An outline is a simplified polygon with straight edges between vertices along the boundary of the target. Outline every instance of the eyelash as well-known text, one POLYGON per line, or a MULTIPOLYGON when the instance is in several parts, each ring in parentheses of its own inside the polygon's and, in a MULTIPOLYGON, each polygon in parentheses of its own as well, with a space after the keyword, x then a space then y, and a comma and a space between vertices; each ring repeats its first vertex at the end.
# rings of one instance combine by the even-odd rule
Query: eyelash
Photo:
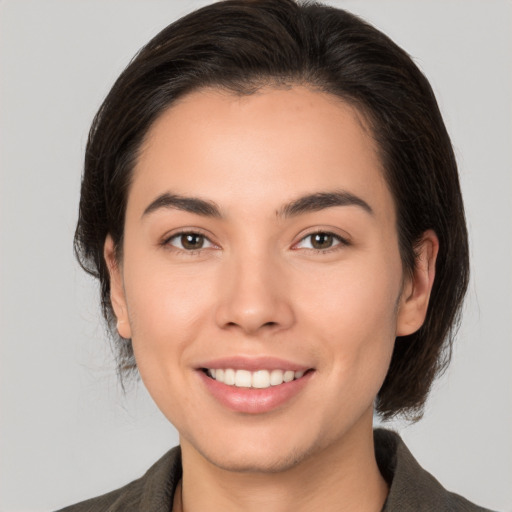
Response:
POLYGON ((349 241, 341 236, 327 230, 319 229, 309 233, 300 239, 298 243, 293 245, 297 245, 299 244, 308 238, 320 234, 330 236, 339 243, 337 243, 326 249, 322 249, 308 248, 309 251, 313 251, 318 254, 325 254, 339 250, 345 247, 350 245, 349 241))
MULTIPOLYGON (((295 245, 299 244, 308 238, 320 234, 330 236, 338 243, 326 249, 307 248, 308 251, 312 251, 317 254, 325 254, 339 250, 344 247, 349 246, 350 242, 346 239, 336 234, 326 230, 316 230, 302 237, 295 245)), ((161 245, 165 247, 172 247, 172 250, 189 256, 193 256, 198 254, 207 248, 203 248, 192 250, 181 249, 170 244, 171 240, 187 235, 193 235, 202 237, 210 243, 210 244, 215 245, 207 236, 199 231, 184 230, 173 234, 172 236, 166 238, 162 241, 161 245)))
POLYGON ((199 231, 187 230, 182 230, 166 238, 162 241, 161 245, 167 248, 171 247, 173 251, 189 256, 193 256, 198 254, 205 249, 203 248, 192 250, 181 249, 177 247, 171 245, 171 240, 181 237, 185 235, 193 235, 202 237, 213 245, 214 245, 207 236, 203 233, 199 231))

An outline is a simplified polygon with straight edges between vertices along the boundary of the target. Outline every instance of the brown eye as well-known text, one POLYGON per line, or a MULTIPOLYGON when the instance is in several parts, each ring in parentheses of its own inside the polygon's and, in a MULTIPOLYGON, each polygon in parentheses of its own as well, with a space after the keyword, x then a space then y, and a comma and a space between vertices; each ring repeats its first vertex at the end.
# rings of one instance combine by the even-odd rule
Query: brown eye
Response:
POLYGON ((333 245, 334 237, 331 233, 316 233, 311 236, 311 244, 314 249, 320 250, 329 248, 333 245))
POLYGON ((171 237, 164 242, 164 244, 182 251, 190 252, 203 249, 214 247, 214 245, 206 236, 196 232, 181 232, 171 237))
POLYGON ((320 252, 329 252, 330 249, 340 249, 345 246, 350 245, 348 241, 333 233, 329 232, 317 231, 319 232, 311 233, 303 238, 295 247, 299 249, 308 249, 320 252))
POLYGON ((188 233, 183 235, 182 233, 180 241, 183 248, 189 250, 199 249, 203 247, 204 243, 204 236, 194 233, 188 233))

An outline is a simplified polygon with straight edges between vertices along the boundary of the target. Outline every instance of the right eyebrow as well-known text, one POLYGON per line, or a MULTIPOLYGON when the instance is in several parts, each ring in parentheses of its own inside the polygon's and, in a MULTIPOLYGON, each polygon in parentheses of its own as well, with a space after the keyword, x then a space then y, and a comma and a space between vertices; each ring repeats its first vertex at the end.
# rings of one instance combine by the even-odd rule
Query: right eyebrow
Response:
POLYGON ((207 217, 219 218, 223 218, 219 207, 215 202, 194 197, 188 197, 176 194, 164 193, 159 196, 149 204, 143 212, 142 217, 147 215, 160 209, 175 209, 184 211, 207 217))
POLYGON ((368 203, 361 198, 345 190, 334 190, 336 191, 317 192, 300 197, 285 205, 279 210, 276 213, 278 217, 288 218, 311 212, 320 211, 328 208, 340 206, 357 206, 367 213, 373 216, 374 212, 368 203))

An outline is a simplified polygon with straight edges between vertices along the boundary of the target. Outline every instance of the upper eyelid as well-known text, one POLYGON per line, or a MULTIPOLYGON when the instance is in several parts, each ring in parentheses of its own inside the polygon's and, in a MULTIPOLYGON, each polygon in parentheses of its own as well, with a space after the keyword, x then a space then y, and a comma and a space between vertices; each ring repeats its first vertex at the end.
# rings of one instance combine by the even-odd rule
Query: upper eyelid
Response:
POLYGON ((165 236, 159 244, 162 247, 177 254, 181 254, 191 256, 197 255, 203 251, 208 250, 216 249, 220 246, 214 242, 207 236, 201 232, 197 230, 181 230, 172 234, 165 236), (188 249, 175 246, 169 243, 172 239, 188 234, 200 235, 205 238, 212 245, 209 247, 203 247, 195 249, 188 249))
MULTIPOLYGON (((318 230, 308 233, 301 237, 298 241, 292 245, 295 246, 306 239, 316 234, 323 234, 332 235, 339 243, 339 245, 350 245, 350 240, 346 237, 344 237, 334 232, 327 230, 318 230)), ((336 246, 334 246, 324 249, 327 251, 331 249, 336 246)), ((309 250, 324 251, 321 249, 311 249, 309 250)))
POLYGON ((162 243, 168 243, 172 239, 181 235, 194 234, 202 236, 215 245, 219 245, 213 241, 211 236, 205 232, 200 228, 182 228, 172 232, 173 233, 165 234, 162 238, 162 243))
POLYGON ((327 234, 331 235, 341 242, 347 244, 351 244, 351 237, 348 233, 340 234, 335 228, 331 227, 327 227, 323 228, 321 227, 319 228, 314 228, 310 231, 306 230, 300 234, 297 240, 293 245, 295 245, 306 238, 312 236, 316 234, 327 234))
MULTIPOLYGON (((164 244, 168 244, 172 239, 183 235, 194 234, 202 236, 206 239, 213 245, 218 247, 219 245, 207 234, 201 228, 193 228, 189 229, 185 228, 163 237, 162 242, 164 244)), ((319 228, 301 235, 299 239, 291 245, 295 246, 307 238, 317 234, 327 234, 331 235, 342 244, 350 244, 350 240, 349 237, 345 237, 331 230, 319 228)), ((203 248, 195 250, 200 252, 203 248)), ((192 250, 188 250, 187 252, 192 252, 192 250)))

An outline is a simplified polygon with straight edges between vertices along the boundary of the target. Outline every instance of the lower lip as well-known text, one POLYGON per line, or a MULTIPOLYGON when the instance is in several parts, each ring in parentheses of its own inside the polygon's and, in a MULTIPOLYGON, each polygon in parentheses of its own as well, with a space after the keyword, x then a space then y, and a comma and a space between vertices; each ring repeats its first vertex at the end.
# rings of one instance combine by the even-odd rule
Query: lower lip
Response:
POLYGON ((260 414, 269 412, 282 406, 294 398, 305 386, 314 372, 310 371, 300 378, 287 383, 262 389, 248 388, 238 387, 224 384, 208 376, 201 369, 198 373, 203 382, 209 391, 221 404, 230 409, 237 412, 252 414, 260 414))

